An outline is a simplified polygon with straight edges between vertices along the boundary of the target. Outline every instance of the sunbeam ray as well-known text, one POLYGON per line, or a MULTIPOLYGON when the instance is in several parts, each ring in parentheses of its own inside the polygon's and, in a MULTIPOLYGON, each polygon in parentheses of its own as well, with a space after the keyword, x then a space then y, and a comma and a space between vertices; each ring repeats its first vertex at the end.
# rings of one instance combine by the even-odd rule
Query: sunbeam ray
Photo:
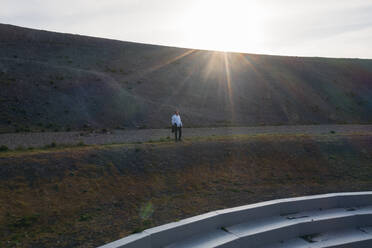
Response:
POLYGON ((191 49, 193 50, 189 50, 179 55, 164 62, 160 64, 153 66, 146 70, 143 74, 144 75, 151 73, 160 69, 177 61, 189 55, 190 55, 196 51, 197 50, 191 49))
POLYGON ((230 108, 231 122, 234 123, 235 119, 235 113, 233 97, 232 83, 230 71, 230 67, 228 55, 227 53, 224 53, 224 62, 225 68, 226 82, 227 90, 228 90, 227 94, 229 106, 228 107, 230 108))

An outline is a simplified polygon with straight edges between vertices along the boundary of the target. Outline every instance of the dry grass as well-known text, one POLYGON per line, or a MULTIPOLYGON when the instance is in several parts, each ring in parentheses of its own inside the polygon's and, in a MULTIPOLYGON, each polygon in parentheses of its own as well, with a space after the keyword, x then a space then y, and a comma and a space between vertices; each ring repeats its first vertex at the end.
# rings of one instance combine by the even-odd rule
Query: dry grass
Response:
POLYGON ((54 149, 55 150, 9 153, 1 156, 0 199, 0 243, 2 247, 50 246, 59 247, 94 247, 148 227, 161 224, 217 209, 236 206, 270 199, 291 196, 338 191, 368 190, 372 185, 372 173, 371 166, 372 146, 369 135, 313 136, 260 135, 229 138, 219 137, 189 140, 179 144, 161 142, 148 144, 96 146, 89 147, 54 149))

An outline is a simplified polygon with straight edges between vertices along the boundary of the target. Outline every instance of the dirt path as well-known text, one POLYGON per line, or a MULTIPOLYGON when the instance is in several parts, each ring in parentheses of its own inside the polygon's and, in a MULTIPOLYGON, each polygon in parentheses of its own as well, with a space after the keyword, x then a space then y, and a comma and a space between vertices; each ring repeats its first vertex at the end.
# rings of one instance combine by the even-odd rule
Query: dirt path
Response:
MULTIPOLYGON (((32 147, 41 147, 55 142, 57 144, 76 144, 80 142, 91 145, 96 144, 130 143, 139 142, 144 142, 160 140, 168 137, 173 138, 172 134, 169 129, 145 129, 141 130, 115 130, 105 133, 83 132, 56 132, 34 133, 22 133, 0 134, 0 146, 5 144, 8 148, 13 149, 21 146, 25 148, 32 147)), ((309 125, 305 126, 271 126, 249 127, 229 127, 207 128, 183 128, 183 137, 189 138, 192 137, 202 137, 226 135, 255 134, 328 134, 332 132, 345 134, 354 133, 372 133, 372 125, 309 125)))

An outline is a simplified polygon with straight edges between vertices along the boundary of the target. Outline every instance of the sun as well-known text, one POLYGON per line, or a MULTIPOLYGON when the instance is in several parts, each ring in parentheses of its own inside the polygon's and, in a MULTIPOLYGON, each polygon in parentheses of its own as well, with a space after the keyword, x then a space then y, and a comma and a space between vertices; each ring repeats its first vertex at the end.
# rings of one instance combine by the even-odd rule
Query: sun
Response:
POLYGON ((194 5, 192 10, 185 23, 187 33, 188 43, 193 45, 195 48, 199 48, 211 50, 230 51, 254 50, 258 48, 263 38, 263 31, 261 18, 265 13, 260 5, 253 1, 233 0, 228 1, 216 0, 199 1, 194 5))

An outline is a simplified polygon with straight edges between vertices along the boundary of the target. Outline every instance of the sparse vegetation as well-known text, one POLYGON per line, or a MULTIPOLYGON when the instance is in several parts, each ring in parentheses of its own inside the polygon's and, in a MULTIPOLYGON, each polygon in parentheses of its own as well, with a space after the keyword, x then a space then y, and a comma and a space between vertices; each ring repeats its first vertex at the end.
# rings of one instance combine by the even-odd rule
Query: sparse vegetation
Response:
MULTIPOLYGON (((147 228, 218 209, 272 199, 297 195, 322 193, 337 190, 366 190, 372 186, 372 171, 370 165, 370 136, 331 136, 321 136, 317 137, 264 135, 247 139, 237 139, 233 143, 230 139, 209 141, 193 141, 192 146, 188 144, 170 145, 154 144, 132 145, 96 147, 85 149, 57 149, 46 152, 33 151, 28 153, 1 153, 3 163, 0 167, 0 173, 7 180, 0 184, 1 191, 0 199, 12 196, 15 201, 3 201, 8 213, 5 218, 0 220, 0 226, 13 227, 11 231, 0 234, 0 243, 9 242, 13 246, 17 243, 33 246, 38 242, 46 246, 67 247, 89 242, 95 247, 132 233, 140 232, 147 228), (354 156, 350 156, 350 148, 357 143, 367 151, 354 150, 354 156), (332 159, 328 157, 328 150, 334 151, 332 159), (232 157, 225 157, 230 151, 234 151, 232 157), (304 152, 304 145, 312 152, 304 152), (281 167, 273 175, 273 168, 281 167), (40 229, 47 238, 40 237, 40 229), (63 233, 65 239, 57 243, 63 233), (39 216, 33 217, 34 213, 44 213, 39 216), (358 167, 350 167, 349 164, 358 164, 358 167), (32 167, 24 161, 32 161, 32 167), (96 230, 96 225, 100 228, 98 236, 96 230), (34 175, 38 175, 38 179, 34 182, 34 175), (47 196, 49 205, 44 203, 47 196), (347 168, 348 174, 342 173, 347 168), (111 223, 108 225, 99 225, 103 223, 111 223), (178 158, 174 164, 174 157, 178 158)), ((56 148, 64 148, 61 144, 56 148)))
POLYGON ((4 201, 9 216, 0 221, 3 226, 13 226, 12 232, 1 234, 0 242, 9 242, 14 246, 16 242, 32 246, 36 243, 42 243, 46 246, 69 247, 78 244, 86 244, 87 240, 97 247, 111 240, 158 225, 195 215, 222 208, 246 204, 270 199, 296 195, 321 193, 334 190, 347 189, 359 190, 368 189, 372 186, 372 171, 370 167, 370 151, 369 136, 332 136, 332 140, 323 135, 318 137, 262 135, 248 140, 241 138, 234 141, 215 136, 212 141, 201 140, 189 141, 193 144, 165 145, 159 144, 117 145, 79 149, 63 150, 63 145, 57 145, 57 149, 42 153, 38 150, 19 152, 14 155, 5 153, 1 153, 3 164, 0 168, 0 174, 6 178, 6 188, 0 181, 0 188, 4 189, 0 197, 15 197, 15 201, 4 201), (355 156, 349 156, 350 146, 357 143, 364 147, 365 152, 355 150, 355 156), (99 235, 93 235, 97 224, 100 228, 99 235), (60 239, 61 233, 66 237, 59 245, 56 241, 60 239), (43 216, 31 217, 34 213, 43 212, 43 216), (328 158, 327 150, 333 150, 332 158, 328 158), (25 158, 32 162, 32 168, 25 162, 25 158), (48 238, 40 236, 41 229, 48 238), (310 152, 303 152, 304 144, 310 152), (273 167, 281 167, 273 174, 273 167), (28 214, 19 214, 15 209, 19 210, 28 214), (36 183, 33 175, 39 175, 36 183), (11 188, 17 188, 16 196, 11 188), (43 200, 48 197, 48 206, 43 200), (357 163, 359 167, 348 166, 357 163), (234 153, 230 156, 224 156, 230 152, 234 153), (105 222, 111 225, 98 225, 105 222), (124 156, 126 163, 121 163, 124 156), (174 164, 174 157, 179 158, 174 164), (347 168, 348 174, 342 173, 347 168), (22 235, 27 230, 28 236, 22 235), (183 152, 179 152, 180 145, 183 152), (120 226, 120 230, 113 227, 120 226))
POLYGON ((0 148, 0 152, 4 152, 9 150, 9 148, 5 145, 1 145, 0 148))
POLYGON ((311 107, 311 111, 314 112, 319 112, 320 108, 318 105, 314 105, 312 106, 311 107))
POLYGON ((56 148, 57 146, 58 145, 54 142, 49 143, 51 144, 45 146, 46 149, 52 148, 56 148))
POLYGON ((27 215, 17 219, 12 223, 8 226, 13 230, 15 230, 19 228, 26 228, 31 226, 35 223, 36 223, 40 216, 39 214, 34 214, 30 215, 27 215))
POLYGON ((80 214, 79 220, 80 222, 84 221, 88 221, 93 219, 94 218, 90 215, 86 213, 81 215, 80 214))
POLYGON ((15 150, 18 151, 22 151, 26 150, 24 146, 20 145, 16 147, 15 150))
POLYGON ((77 146, 86 146, 86 145, 83 141, 79 141, 77 144, 77 146))
POLYGON ((118 71, 114 68, 106 67, 105 70, 107 72, 115 73, 118 71))
POLYGON ((45 127, 49 129, 49 128, 53 128, 54 124, 52 123, 48 123, 45 127))
POLYGON ((142 223, 136 227, 131 233, 132 234, 133 234, 139 233, 151 227, 152 225, 151 226, 151 221, 149 220, 145 220, 140 222, 142 223))

